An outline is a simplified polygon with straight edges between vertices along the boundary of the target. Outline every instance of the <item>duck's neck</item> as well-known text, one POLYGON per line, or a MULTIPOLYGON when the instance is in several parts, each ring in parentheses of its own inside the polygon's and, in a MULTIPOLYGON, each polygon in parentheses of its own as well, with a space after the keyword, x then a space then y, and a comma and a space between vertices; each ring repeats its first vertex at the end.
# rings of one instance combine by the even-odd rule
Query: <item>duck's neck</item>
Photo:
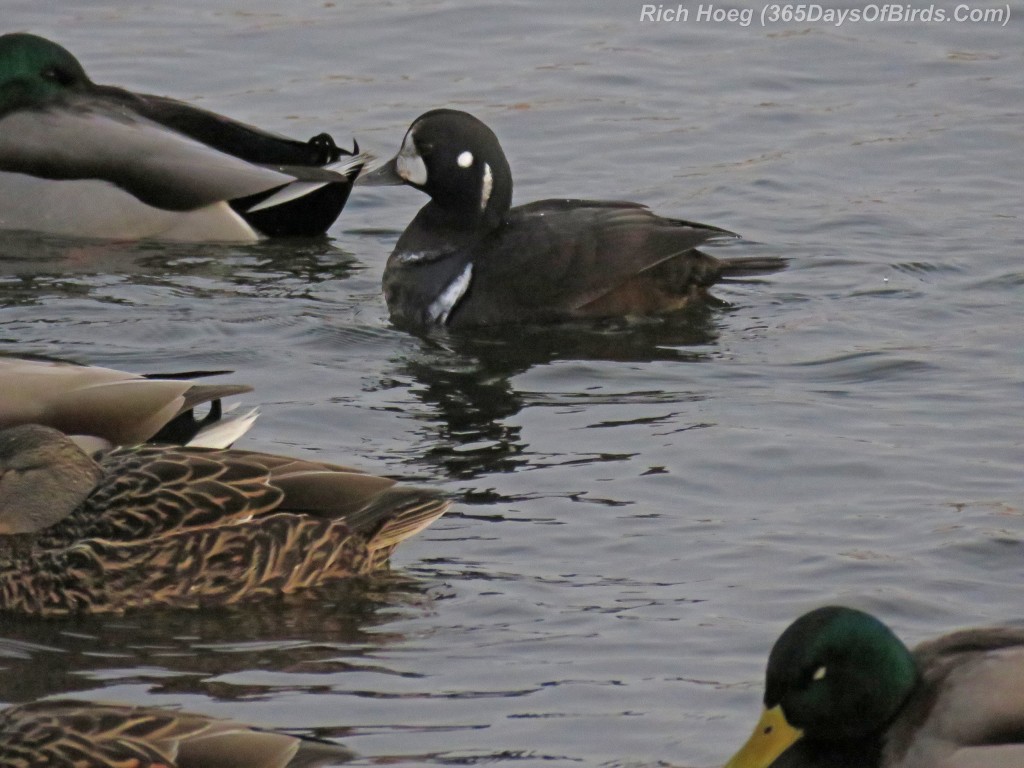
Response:
POLYGON ((484 210, 471 206, 462 206, 450 205, 445 207, 432 200, 419 211, 413 222, 419 221, 422 226, 451 233, 465 231, 477 232, 493 230, 503 222, 508 211, 508 206, 490 205, 484 210))
POLYGON ((846 741, 814 741, 803 737, 772 763, 772 768, 879 768, 881 761, 882 744, 880 736, 876 735, 865 739, 846 741))
POLYGON ((501 224, 500 220, 492 224, 480 216, 475 216, 456 209, 444 208, 431 201, 419 211, 397 242, 394 253, 403 261, 430 262, 451 254, 463 252, 475 245, 479 240, 501 224))

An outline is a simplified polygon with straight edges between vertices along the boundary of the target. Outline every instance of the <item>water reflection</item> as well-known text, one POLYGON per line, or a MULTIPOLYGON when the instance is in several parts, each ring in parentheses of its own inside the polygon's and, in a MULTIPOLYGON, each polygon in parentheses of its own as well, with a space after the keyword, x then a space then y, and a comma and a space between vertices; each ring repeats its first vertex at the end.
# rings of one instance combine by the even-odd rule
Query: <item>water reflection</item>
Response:
POLYGON ((398 616, 431 604, 437 596, 418 580, 405 574, 385 573, 258 604, 217 610, 189 611, 159 610, 133 612, 121 617, 80 617, 52 621, 0 615, 0 701, 24 702, 51 695, 90 690, 100 681, 145 684, 151 692, 203 695, 223 700, 264 698, 281 689, 309 691, 327 687, 336 674, 371 670, 376 673, 397 674, 366 658, 381 648, 404 641, 404 635, 384 628, 398 616), (251 675, 269 675, 273 682, 257 683, 251 675))
MULTIPOLYGON (((507 327, 476 330, 471 334, 439 333, 420 334, 420 349, 400 359, 386 378, 412 380, 410 391, 433 415, 424 429, 422 459, 440 468, 444 476, 465 480, 488 474, 515 471, 531 461, 518 423, 512 418, 526 407, 558 403, 558 395, 531 393, 516 385, 515 378, 533 369, 567 361, 641 363, 660 361, 692 363, 710 360, 718 334, 720 308, 702 305, 668 318, 571 326, 507 327)), ((679 398, 692 399, 697 395, 646 390, 641 393, 616 392, 615 401, 621 403, 679 398)), ((599 403, 603 393, 574 391, 561 397, 580 405, 599 403)), ((485 491, 483 499, 465 498, 464 501, 494 501, 485 491)))
POLYGON ((248 244, 175 243, 158 241, 124 242, 80 239, 16 232, 0 232, 0 305, 29 305, 55 293, 88 297, 96 287, 125 282, 135 285, 184 285, 196 297, 202 293, 201 281, 219 293, 260 291, 261 295, 289 295, 310 285, 345 279, 362 267, 353 255, 340 249, 328 237, 271 240, 248 244), (274 286, 282 286, 278 293, 273 293, 274 286))

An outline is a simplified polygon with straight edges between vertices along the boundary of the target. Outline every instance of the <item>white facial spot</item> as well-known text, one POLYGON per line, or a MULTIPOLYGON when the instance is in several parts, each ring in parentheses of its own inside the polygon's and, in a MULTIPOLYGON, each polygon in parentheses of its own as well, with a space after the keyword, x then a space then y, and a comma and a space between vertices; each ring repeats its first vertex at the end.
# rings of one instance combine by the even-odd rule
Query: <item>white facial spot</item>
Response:
POLYGON ((426 310, 430 321, 442 324, 446 323, 450 314, 469 288, 472 276, 472 263, 469 263, 455 279, 446 287, 442 291, 426 310))
POLYGON ((822 667, 817 668, 813 674, 812 679, 815 681, 820 681, 826 677, 827 669, 825 666, 820 666, 822 667))
POLYGON ((401 178, 411 184, 419 186, 426 185, 428 177, 427 169, 422 158, 417 150, 411 133, 408 133, 396 158, 396 171, 401 178))
POLYGON ((493 188, 493 176, 489 164, 485 163, 482 183, 481 200, 480 207, 481 211, 486 210, 487 205, 493 188))
POLYGON ((474 160, 473 154, 468 151, 464 151, 457 157, 457 163, 460 168, 469 168, 473 164, 474 160))

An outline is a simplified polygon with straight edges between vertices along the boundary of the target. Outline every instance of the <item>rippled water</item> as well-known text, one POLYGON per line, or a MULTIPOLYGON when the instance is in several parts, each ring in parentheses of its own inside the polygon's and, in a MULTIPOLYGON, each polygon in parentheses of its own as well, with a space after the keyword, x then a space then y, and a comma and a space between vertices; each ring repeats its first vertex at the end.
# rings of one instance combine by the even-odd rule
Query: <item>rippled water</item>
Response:
POLYGON ((0 347, 143 371, 227 367, 254 386, 264 414, 243 446, 346 462, 435 485, 459 499, 456 510, 398 552, 392 574, 280 605, 57 622, 0 619, 0 701, 13 702, 60 694, 175 706, 338 738, 373 764, 714 765, 744 739, 757 711, 766 652, 782 626, 809 607, 838 600, 875 611, 912 642, 959 626, 1024 620, 1022 350, 1021 13, 1004 28, 991 24, 641 24, 639 3, 495 4, 195 0, 58 4, 7 2, 4 25, 51 36, 77 53, 95 80, 171 95, 302 138, 323 130, 388 157, 410 121, 425 109, 448 104, 475 112, 502 137, 517 181, 516 201, 563 195, 630 199, 746 235, 719 255, 786 255, 787 271, 716 292, 727 303, 660 324, 417 337, 390 328, 379 288, 385 256, 424 198, 412 190, 358 190, 327 241, 228 246, 132 245, 0 235, 0 347))

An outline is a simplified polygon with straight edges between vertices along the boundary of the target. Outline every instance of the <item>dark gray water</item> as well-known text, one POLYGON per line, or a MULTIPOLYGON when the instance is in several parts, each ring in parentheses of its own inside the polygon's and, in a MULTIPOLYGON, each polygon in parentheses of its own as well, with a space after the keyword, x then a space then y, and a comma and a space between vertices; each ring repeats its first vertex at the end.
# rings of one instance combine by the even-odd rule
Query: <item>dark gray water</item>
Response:
POLYGON ((785 255, 792 260, 786 272, 716 292, 730 306, 636 327, 414 337, 390 327, 379 288, 385 256, 424 198, 413 190, 357 190, 327 242, 229 246, 127 245, 3 235, 0 246, 0 347, 140 371, 228 367, 254 386, 264 414, 243 446, 346 462, 435 485, 459 499, 456 510, 397 553, 393 575, 292 603, 207 614, 173 613, 69 622, 2 621, 0 702, 60 694, 176 706, 339 738, 371 764, 704 765, 719 763, 746 737, 759 705, 763 662, 778 631, 805 609, 837 600, 876 612, 911 642, 962 626, 1024 620, 1024 425, 1022 99, 1024 12, 1016 3, 1009 23, 930 23, 640 23, 640 2, 456 3, 195 0, 58 4, 7 0, 3 26, 52 36, 77 54, 95 80, 178 97, 303 139, 323 130, 389 157, 418 113, 445 104, 474 112, 498 132, 512 163, 518 202, 556 196, 625 198, 746 235, 718 255, 785 255))

